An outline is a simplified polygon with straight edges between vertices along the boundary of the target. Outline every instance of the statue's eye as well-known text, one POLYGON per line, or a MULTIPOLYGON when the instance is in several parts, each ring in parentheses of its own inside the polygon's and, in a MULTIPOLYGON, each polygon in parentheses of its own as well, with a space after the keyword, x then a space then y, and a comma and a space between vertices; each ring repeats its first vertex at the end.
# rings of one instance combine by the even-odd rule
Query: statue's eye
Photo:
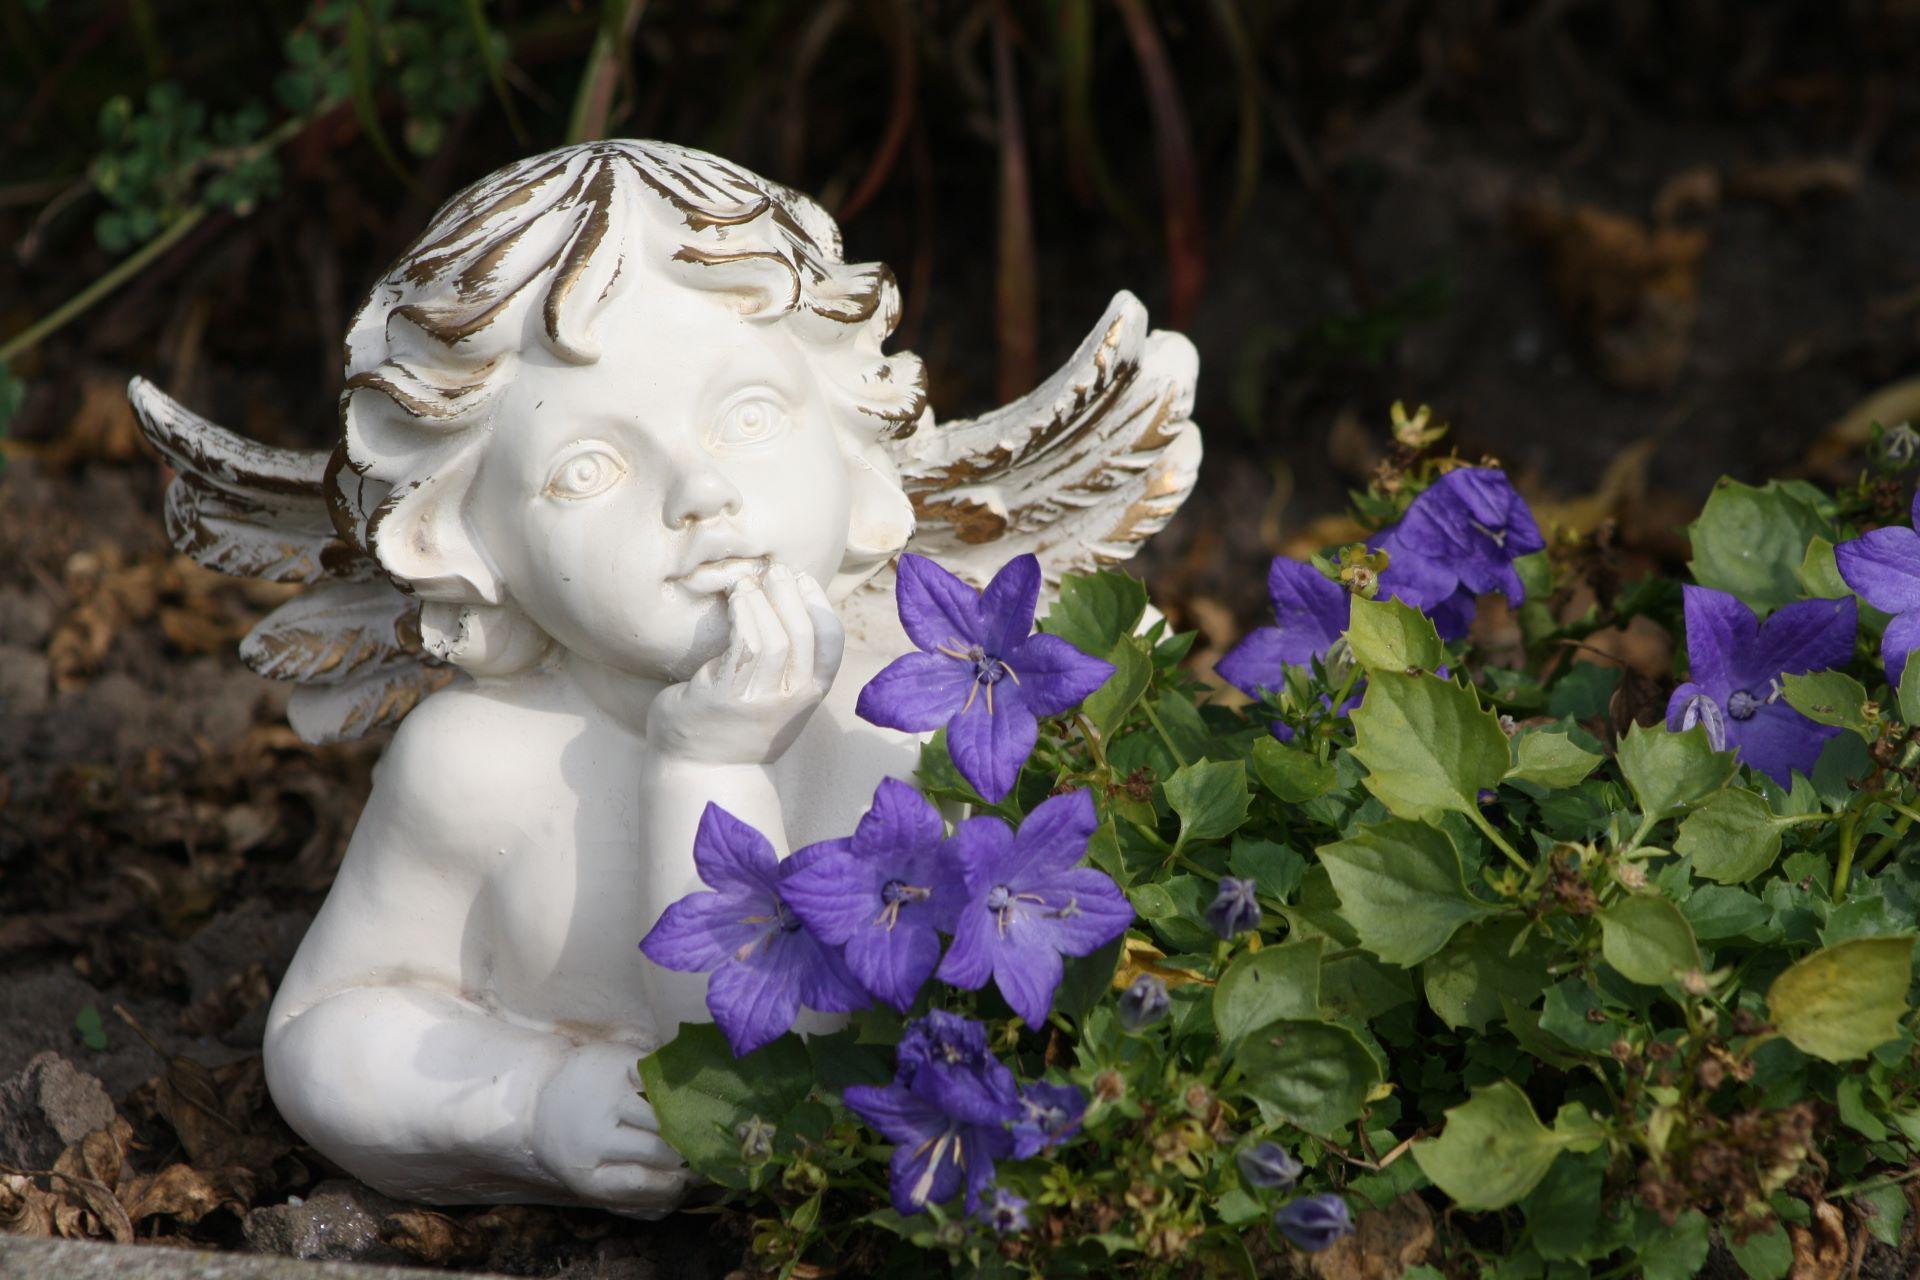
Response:
POLYGON ((790 424, 789 413, 775 400, 763 394, 734 401, 724 410, 714 425, 712 437, 716 443, 725 446, 750 446, 764 443, 784 433, 790 424))
POLYGON ((569 453, 556 462, 543 490, 547 496, 572 500, 590 498, 604 492, 620 481, 627 473, 626 465, 614 454, 602 446, 586 446, 569 453))

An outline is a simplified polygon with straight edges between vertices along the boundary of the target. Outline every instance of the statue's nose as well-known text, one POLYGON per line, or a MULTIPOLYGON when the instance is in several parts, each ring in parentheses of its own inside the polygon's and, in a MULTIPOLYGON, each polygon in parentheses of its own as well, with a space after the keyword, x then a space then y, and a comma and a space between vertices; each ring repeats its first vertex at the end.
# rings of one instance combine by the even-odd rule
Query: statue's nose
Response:
POLYGON ((670 527, 680 527, 725 515, 737 515, 741 506, 741 495, 733 483, 711 464, 693 463, 680 468, 668 493, 663 514, 670 527))

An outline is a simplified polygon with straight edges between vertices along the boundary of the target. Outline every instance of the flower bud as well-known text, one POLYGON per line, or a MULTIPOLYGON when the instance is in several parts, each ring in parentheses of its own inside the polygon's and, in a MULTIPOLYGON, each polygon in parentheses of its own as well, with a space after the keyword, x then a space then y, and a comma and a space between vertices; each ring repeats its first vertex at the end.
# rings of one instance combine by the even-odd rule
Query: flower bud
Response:
POLYGON ((1301 1162, 1273 1141, 1264 1141, 1249 1147, 1242 1148, 1235 1156, 1243 1180, 1249 1187, 1272 1190, 1284 1190, 1294 1186, 1303 1170, 1301 1162))
POLYGON ((776 1128, 756 1115, 736 1127, 735 1135, 739 1142, 740 1155, 743 1162, 749 1166, 763 1163, 771 1158, 776 1128))
POLYGON ((1249 878, 1221 877, 1215 899, 1205 910, 1204 915, 1207 922, 1221 938, 1230 939, 1240 933, 1257 929, 1261 921, 1262 913, 1256 897, 1257 883, 1249 878))
POLYGON ((1110 1102, 1118 1101, 1126 1096, 1127 1089, 1124 1077, 1116 1070, 1109 1068, 1098 1073, 1093 1080, 1093 1086, 1096 1096, 1103 1101, 1110 1102))
POLYGON ((1319 1194, 1296 1199, 1281 1207, 1274 1215, 1274 1222, 1295 1246, 1307 1252, 1318 1252, 1327 1248, 1339 1239, 1354 1232, 1350 1209, 1342 1198, 1333 1194, 1319 1194))
POLYGON ((1121 996, 1119 1002, 1119 1016, 1122 1023, 1128 1030, 1138 1031, 1166 1017, 1170 1003, 1165 982, 1153 974, 1141 974, 1121 996))

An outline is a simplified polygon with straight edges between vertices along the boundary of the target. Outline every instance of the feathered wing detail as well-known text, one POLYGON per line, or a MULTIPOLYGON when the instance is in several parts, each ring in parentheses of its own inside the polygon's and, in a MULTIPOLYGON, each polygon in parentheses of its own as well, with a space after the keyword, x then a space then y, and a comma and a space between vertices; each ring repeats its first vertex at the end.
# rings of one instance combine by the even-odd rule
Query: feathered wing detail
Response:
POLYGON ((1066 364, 1031 393, 989 414, 923 428, 894 445, 894 457, 919 521, 910 547, 976 584, 984 584, 1008 558, 1030 552, 1037 555, 1047 579, 1124 562, 1174 515, 1194 485, 1201 453, 1199 431, 1190 419, 1198 365, 1193 345, 1177 332, 1148 330, 1146 310, 1135 296, 1122 291, 1066 364))
POLYGON ((422 696, 452 679, 454 670, 432 663, 421 650, 418 601, 398 589, 366 552, 339 533, 328 509, 327 452, 280 449, 246 439, 186 409, 145 379, 134 378, 128 392, 145 436, 178 472, 166 493, 166 528, 175 546, 201 564, 232 576, 308 584, 309 589, 276 609, 240 642, 241 659, 265 677, 296 682, 288 717, 303 739, 318 743, 359 737, 378 725, 396 723, 422 696))

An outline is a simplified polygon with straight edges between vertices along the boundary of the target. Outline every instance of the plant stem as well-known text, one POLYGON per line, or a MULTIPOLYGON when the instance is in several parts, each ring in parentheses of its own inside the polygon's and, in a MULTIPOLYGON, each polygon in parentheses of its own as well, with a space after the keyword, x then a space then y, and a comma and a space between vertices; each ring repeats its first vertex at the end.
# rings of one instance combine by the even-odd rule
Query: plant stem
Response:
POLYGON ((1831 897, 1836 905, 1843 900, 1856 849, 1859 814, 1850 810, 1840 819, 1840 849, 1833 876, 1831 897))
POLYGON ((1086 741, 1095 760, 1103 771, 1111 775, 1112 771, 1106 757, 1099 733, 1084 714, 1076 714, 1074 720, 1086 741))
POLYGON ((1139 704, 1180 767, 1186 767, 1189 763, 1174 742, 1148 700, 1143 698, 1139 704))
POLYGON ((0 364, 8 364, 84 313, 168 251, 196 227, 209 211, 205 205, 195 205, 152 240, 130 255, 47 315, 0 346, 0 364))
POLYGON ((1886 858, 1897 849, 1914 821, 1912 814, 1903 814, 1892 830, 1884 835, 1866 857, 1860 860, 1859 867, 1861 874, 1866 875, 1877 869, 1886 858))
POLYGON ((1468 818, 1521 870, 1530 874, 1535 870, 1498 832, 1476 806, 1467 811, 1468 818))

